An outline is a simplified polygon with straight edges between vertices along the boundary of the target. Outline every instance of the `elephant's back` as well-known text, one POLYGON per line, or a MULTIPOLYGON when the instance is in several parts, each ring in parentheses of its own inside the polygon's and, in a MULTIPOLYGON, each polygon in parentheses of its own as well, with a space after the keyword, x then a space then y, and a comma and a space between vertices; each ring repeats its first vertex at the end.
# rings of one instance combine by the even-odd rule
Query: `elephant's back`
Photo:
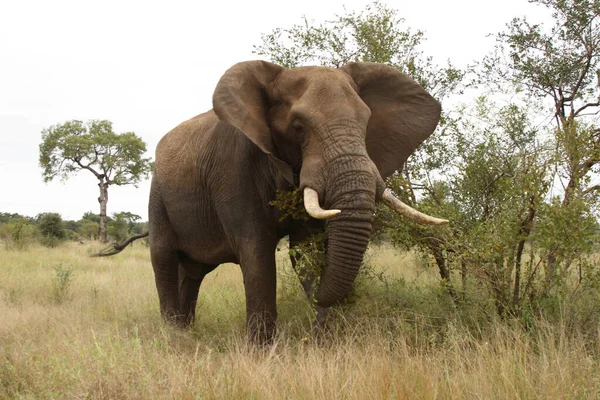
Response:
POLYGON ((207 137, 210 131, 215 127, 218 122, 218 118, 212 110, 211 111, 198 115, 188 120, 183 122, 165 135, 157 145, 155 160, 155 175, 159 182, 168 182, 173 185, 180 183, 183 185, 190 184, 189 179, 196 175, 197 171, 199 155, 206 146, 207 137))

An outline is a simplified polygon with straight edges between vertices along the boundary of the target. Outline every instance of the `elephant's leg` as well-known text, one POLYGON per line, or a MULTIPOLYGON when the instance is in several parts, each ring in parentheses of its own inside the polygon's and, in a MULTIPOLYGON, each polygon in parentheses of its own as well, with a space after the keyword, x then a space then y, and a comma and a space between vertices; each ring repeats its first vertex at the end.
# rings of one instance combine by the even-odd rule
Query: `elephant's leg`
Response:
POLYGON ((171 322, 179 322, 179 278, 178 273, 179 259, 177 251, 177 239, 175 234, 170 227, 169 220, 161 196, 153 179, 150 192, 149 211, 149 233, 151 260, 155 276, 155 281, 159 297, 160 307, 161 313, 164 319, 171 322))
POLYGON ((159 297, 160 307, 161 313, 164 319, 170 322, 181 322, 179 310, 179 277, 178 270, 179 260, 176 251, 171 249, 158 246, 151 246, 151 259, 155 276, 155 281, 159 297))
POLYGON ((182 322, 187 326, 191 325, 195 317, 197 300, 200 286, 202 281, 207 274, 217 267, 217 265, 211 265, 195 262, 185 255, 180 253, 179 274, 179 314, 183 320, 182 322))
POLYGON ((268 246, 263 243, 259 244, 255 243, 244 245, 240 255, 240 264, 243 276, 246 299, 247 321, 247 330, 250 340, 258 344, 266 344, 271 342, 274 336, 277 316, 276 303, 276 273, 275 250, 276 242, 268 246))

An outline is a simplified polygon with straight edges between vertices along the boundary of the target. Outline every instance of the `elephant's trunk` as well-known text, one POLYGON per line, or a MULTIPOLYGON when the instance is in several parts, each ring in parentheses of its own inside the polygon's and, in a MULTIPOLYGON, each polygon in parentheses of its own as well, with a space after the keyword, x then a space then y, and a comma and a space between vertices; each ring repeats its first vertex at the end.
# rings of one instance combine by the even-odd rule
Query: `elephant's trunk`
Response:
POLYGON ((341 168, 342 172, 330 174, 330 184, 326 191, 325 205, 329 208, 340 209, 341 213, 328 220, 327 264, 321 278, 316 296, 317 304, 323 307, 328 307, 344 299, 352 287, 362 262, 364 254, 367 248, 372 226, 373 217, 375 206, 375 181, 370 162, 362 157, 358 160, 347 160, 353 166, 352 170, 341 168))

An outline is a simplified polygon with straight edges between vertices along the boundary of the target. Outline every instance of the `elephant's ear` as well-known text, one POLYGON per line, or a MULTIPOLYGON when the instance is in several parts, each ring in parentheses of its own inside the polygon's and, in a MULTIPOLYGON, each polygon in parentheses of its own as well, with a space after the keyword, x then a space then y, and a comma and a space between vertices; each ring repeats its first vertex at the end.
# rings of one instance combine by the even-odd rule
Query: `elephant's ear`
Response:
POLYGON ((406 75, 391 67, 385 65, 373 63, 349 63, 341 68, 353 78, 359 89, 359 95, 371 110, 372 114, 368 124, 366 140, 367 151, 384 179, 403 167, 407 159, 423 141, 431 135, 440 120, 441 105, 417 83, 406 75))
POLYGON ((279 159, 273 154, 275 149, 270 130, 268 117, 269 113, 269 104, 266 92, 267 85, 275 79, 284 68, 275 64, 263 61, 248 61, 236 64, 225 72, 218 83, 213 96, 213 104, 214 110, 219 119, 230 124, 241 131, 264 152, 268 154, 288 182, 293 183, 293 176, 291 168, 286 163, 279 159))
POLYGON ((266 91, 267 84, 273 81, 283 69, 278 65, 263 61, 248 61, 238 63, 226 71, 218 83, 213 96, 213 108, 219 119, 232 125, 241 131, 266 153, 273 153, 274 146, 271 136, 268 120, 269 106, 266 91))

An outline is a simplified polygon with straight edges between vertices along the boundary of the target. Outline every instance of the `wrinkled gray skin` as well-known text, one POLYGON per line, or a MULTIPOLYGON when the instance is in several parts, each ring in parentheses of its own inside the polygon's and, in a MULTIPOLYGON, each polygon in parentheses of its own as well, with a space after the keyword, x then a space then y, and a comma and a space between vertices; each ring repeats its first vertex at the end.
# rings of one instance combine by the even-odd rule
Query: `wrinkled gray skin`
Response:
MULTIPOLYGON (((265 343, 273 337, 277 315, 275 249, 280 238, 289 235, 292 246, 307 237, 306 223, 295 221, 279 221, 280 211, 269 204, 279 190, 310 187, 318 192, 321 206, 326 209, 340 209, 341 213, 328 220, 327 263, 314 297, 320 314, 344 298, 352 287, 369 240, 376 201, 383 191, 382 180, 400 168, 414 149, 434 131, 440 116, 440 105, 416 83, 393 68, 373 63, 350 63, 341 68, 307 67, 288 69, 263 61, 237 63, 225 73, 217 85, 213 98, 214 109, 184 122, 163 137, 158 146, 149 204, 149 226, 152 261, 163 317, 184 325, 190 324, 194 318, 199 287, 205 275, 222 263, 233 262, 241 265, 246 298, 248 335, 254 342, 265 343)), ((311 278, 302 284, 312 296, 311 278)), ((308 224, 324 227, 325 222, 312 219, 308 224)))

